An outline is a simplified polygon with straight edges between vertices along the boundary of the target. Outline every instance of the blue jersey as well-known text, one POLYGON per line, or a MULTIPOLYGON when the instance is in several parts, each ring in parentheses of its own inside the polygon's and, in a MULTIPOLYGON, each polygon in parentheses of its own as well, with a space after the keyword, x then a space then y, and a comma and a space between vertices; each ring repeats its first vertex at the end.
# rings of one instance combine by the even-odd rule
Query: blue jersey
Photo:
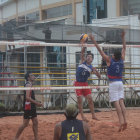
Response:
POLYGON ((80 64, 77 69, 76 72, 76 81, 79 82, 87 82, 88 78, 90 75, 90 74, 93 70, 93 66, 92 65, 88 65, 85 61, 84 63, 80 64))
POLYGON ((115 61, 115 60, 111 58, 111 63, 109 67, 107 67, 107 69, 108 73, 107 71, 108 75, 109 81, 122 81, 122 76, 123 68, 124 64, 122 59, 118 60, 120 61, 115 61))

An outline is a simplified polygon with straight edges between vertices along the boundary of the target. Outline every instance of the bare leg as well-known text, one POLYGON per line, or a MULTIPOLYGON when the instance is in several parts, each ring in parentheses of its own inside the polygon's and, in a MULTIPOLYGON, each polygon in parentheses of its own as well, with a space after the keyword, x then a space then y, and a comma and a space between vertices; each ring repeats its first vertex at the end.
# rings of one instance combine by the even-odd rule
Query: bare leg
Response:
POLYGON ((83 108, 83 103, 82 96, 78 96, 77 98, 79 111, 83 120, 87 122, 89 121, 84 117, 83 108))
POLYGON ((119 120, 120 123, 120 127, 118 131, 120 131, 118 132, 122 131, 124 122, 123 114, 121 108, 119 101, 115 101, 114 104, 114 105, 116 109, 119 120))
POLYGON ((33 118, 32 117, 33 126, 32 126, 34 134, 35 140, 38 140, 38 121, 37 117, 33 118))
POLYGON ((127 129, 127 125, 126 116, 126 111, 124 103, 124 101, 125 100, 121 99, 119 101, 121 108, 124 120, 123 129, 123 130, 127 129))
POLYGON ((29 123, 29 119, 23 119, 23 123, 19 128, 16 134, 15 139, 16 140, 18 140, 21 134, 25 128, 26 127, 27 127, 29 123))
POLYGON ((95 115, 94 108, 94 106, 92 98, 90 94, 86 96, 87 101, 88 99, 88 104, 92 115, 92 119, 98 120, 95 115))

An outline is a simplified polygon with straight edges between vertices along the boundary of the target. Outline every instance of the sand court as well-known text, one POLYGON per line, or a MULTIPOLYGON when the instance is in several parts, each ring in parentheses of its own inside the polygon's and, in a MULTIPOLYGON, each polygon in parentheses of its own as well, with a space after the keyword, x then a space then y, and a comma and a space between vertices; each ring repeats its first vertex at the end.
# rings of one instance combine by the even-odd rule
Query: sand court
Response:
MULTIPOLYGON (((88 125, 90 126, 90 130, 93 138, 95 139, 93 140, 140 140, 140 109, 133 108, 135 109, 127 109, 128 127, 125 131, 119 132, 118 131, 118 127, 119 125, 117 115, 115 111, 109 111, 105 112, 103 111, 96 113, 96 115, 100 121, 96 121, 91 119, 91 114, 89 113, 85 113, 85 115, 88 119, 89 120, 88 125)), ((39 139, 42 140, 53 140, 53 135, 54 127, 56 123, 64 120, 65 116, 62 114, 54 114, 50 115, 38 115, 39 124, 38 128, 39 134, 39 139)), ((22 122, 22 116, 9 116, 1 118, 0 119, 0 140, 13 140, 14 137, 18 128, 22 122)), ((29 125, 23 132, 20 137, 20 140, 33 140, 34 138, 32 130, 32 122, 30 121, 29 125)), ((78 119, 82 119, 79 113, 78 118, 78 119)))

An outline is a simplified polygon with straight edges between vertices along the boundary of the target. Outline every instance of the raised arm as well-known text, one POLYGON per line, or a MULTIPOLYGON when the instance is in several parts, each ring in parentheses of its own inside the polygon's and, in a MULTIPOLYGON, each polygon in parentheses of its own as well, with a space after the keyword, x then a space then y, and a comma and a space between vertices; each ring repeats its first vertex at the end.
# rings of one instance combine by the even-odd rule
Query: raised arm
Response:
POLYGON ((122 53, 122 59, 125 60, 125 56, 126 48, 125 36, 125 32, 123 30, 121 37, 122 35, 122 40, 123 46, 122 51, 121 55, 122 53))
POLYGON ((97 70, 97 69, 93 67, 93 73, 100 79, 101 79, 101 75, 100 74, 97 70))
POLYGON ((104 53, 105 52, 101 50, 101 49, 94 38, 94 37, 91 33, 89 36, 91 40, 95 45, 100 54, 107 63, 107 64, 110 63, 110 57, 104 53))
POLYGON ((81 49, 81 62, 82 64, 85 60, 85 54, 86 46, 85 48, 84 44, 82 44, 81 49))

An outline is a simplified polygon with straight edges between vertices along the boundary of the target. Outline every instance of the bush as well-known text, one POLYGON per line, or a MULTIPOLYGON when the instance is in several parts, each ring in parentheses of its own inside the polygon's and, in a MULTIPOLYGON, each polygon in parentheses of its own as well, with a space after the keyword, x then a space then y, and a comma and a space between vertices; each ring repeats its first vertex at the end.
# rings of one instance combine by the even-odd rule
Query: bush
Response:
POLYGON ((0 103, 0 112, 5 112, 6 110, 4 104, 0 103))

